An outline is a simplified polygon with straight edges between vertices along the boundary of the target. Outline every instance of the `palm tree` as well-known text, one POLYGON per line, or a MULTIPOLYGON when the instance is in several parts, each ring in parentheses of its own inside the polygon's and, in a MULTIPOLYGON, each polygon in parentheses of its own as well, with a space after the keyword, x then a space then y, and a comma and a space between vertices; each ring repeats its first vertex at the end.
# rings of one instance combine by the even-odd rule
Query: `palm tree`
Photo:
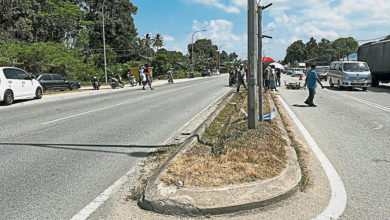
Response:
POLYGON ((156 50, 157 52, 159 48, 160 48, 164 46, 164 42, 163 44, 164 40, 163 37, 159 34, 157 34, 153 39, 153 47, 158 49, 156 50))
POLYGON ((147 55, 149 57, 151 57, 150 50, 150 48, 152 43, 152 39, 150 34, 146 34, 144 38, 144 45, 146 49, 147 55))

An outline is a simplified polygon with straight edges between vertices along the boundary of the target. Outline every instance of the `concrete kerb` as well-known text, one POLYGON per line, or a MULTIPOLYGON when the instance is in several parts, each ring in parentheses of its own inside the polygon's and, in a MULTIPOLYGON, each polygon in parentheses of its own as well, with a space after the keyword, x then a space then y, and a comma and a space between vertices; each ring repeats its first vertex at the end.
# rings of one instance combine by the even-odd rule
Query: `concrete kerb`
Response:
POLYGON ((219 107, 210 118, 203 123, 198 128, 194 135, 183 143, 175 154, 171 156, 167 162, 150 178, 146 185, 144 193, 139 203, 142 208, 164 214, 187 216, 218 215, 247 210, 262 207, 273 204, 287 198, 296 192, 301 178, 301 172, 296 153, 292 146, 279 115, 277 118, 279 125, 283 130, 283 135, 289 143, 286 148, 287 160, 287 166, 279 176, 266 180, 251 183, 232 186, 221 187, 193 188, 184 188, 168 186, 159 181, 170 161, 197 143, 199 136, 203 134, 205 130, 223 108, 230 99, 230 97, 222 102, 219 107))

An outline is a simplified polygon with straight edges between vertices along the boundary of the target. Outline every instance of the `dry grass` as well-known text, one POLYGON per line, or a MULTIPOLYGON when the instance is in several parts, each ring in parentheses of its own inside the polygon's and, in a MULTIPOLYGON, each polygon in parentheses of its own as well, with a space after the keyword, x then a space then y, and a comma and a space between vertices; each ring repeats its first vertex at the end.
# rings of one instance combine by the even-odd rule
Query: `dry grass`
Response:
POLYGON ((295 137, 296 136, 293 132, 291 128, 291 122, 287 116, 282 112, 284 111, 280 111, 280 104, 278 100, 273 97, 272 97, 277 108, 279 109, 280 115, 284 124, 290 140, 291 140, 291 144, 294 148, 296 152, 302 175, 302 177, 299 186, 300 190, 303 191, 307 190, 312 184, 311 173, 310 175, 310 170, 308 167, 308 157, 307 153, 301 143, 298 142, 295 137))
MULTIPOLYGON (((184 187, 197 187, 220 186, 245 183, 271 178, 278 175, 286 167, 286 156, 285 147, 287 143, 282 137, 281 131, 276 122, 266 123, 268 122, 260 123, 259 129, 255 130, 251 130, 247 129, 247 122, 240 111, 241 106, 246 109, 247 103, 247 99, 245 93, 240 93, 234 95, 230 102, 215 119, 205 133, 200 143, 192 148, 184 154, 172 161, 162 179, 166 184, 173 185, 184 185, 184 187)), ((264 111, 270 111, 269 97, 264 95, 264 111)))

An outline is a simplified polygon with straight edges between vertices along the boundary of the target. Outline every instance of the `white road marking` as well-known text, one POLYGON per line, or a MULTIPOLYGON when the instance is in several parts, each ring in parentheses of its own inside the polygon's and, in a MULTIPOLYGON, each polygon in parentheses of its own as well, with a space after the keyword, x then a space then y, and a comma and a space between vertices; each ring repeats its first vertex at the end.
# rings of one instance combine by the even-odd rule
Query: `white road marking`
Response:
POLYGON ((376 108, 390 113, 390 108, 374 103, 358 98, 348 95, 342 93, 338 93, 341 95, 345 97, 359 102, 376 108))
POLYGON ((71 220, 84 220, 86 219, 95 211, 117 191, 123 184, 129 180, 132 174, 136 171, 137 167, 138 166, 135 166, 131 169, 124 175, 102 193, 90 203, 86 206, 84 208, 71 218, 71 220))
POLYGON ((51 124, 53 123, 61 121, 72 118, 80 116, 91 113, 107 109, 115 107, 126 104, 124 103, 118 103, 120 104, 116 104, 114 105, 108 106, 101 108, 89 111, 77 114, 65 117, 54 120, 47 122, 41 124, 43 125, 51 124))
POLYGON ((345 209, 347 202, 347 196, 345 188, 341 178, 331 163, 326 156, 321 150, 317 143, 297 117, 291 109, 286 103, 280 95, 278 97, 282 104, 289 114, 305 138, 310 147, 320 162, 327 175, 331 187, 332 193, 330 201, 327 208, 319 215, 315 219, 321 220, 338 219, 343 213, 345 209))

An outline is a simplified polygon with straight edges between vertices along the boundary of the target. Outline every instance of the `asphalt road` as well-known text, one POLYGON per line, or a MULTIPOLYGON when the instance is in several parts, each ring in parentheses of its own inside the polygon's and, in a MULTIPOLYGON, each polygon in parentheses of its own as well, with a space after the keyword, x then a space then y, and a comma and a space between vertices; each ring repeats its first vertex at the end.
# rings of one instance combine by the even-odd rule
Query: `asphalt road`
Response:
POLYGON ((69 219, 88 204, 135 165, 152 150, 159 146, 194 116, 230 89, 227 85, 228 76, 220 76, 169 85, 156 86, 154 91, 137 89, 130 89, 112 92, 98 92, 93 95, 74 96, 59 100, 52 98, 48 101, 40 100, 27 105, 19 104, 10 107, 0 106, 0 219, 69 219))
MULTIPOLYGON (((390 219, 390 144, 390 86, 384 86, 380 88, 371 88, 366 92, 356 89, 351 91, 347 89, 341 91, 328 87, 323 90, 318 89, 314 102, 319 106, 316 108, 308 107, 303 103, 308 95, 308 90, 288 90, 280 87, 280 94, 309 131, 338 172, 342 179, 347 192, 347 207, 341 219, 390 219)), ((298 79, 284 76, 282 81, 292 81, 298 79)), ((328 82, 323 84, 328 86, 328 82)))

